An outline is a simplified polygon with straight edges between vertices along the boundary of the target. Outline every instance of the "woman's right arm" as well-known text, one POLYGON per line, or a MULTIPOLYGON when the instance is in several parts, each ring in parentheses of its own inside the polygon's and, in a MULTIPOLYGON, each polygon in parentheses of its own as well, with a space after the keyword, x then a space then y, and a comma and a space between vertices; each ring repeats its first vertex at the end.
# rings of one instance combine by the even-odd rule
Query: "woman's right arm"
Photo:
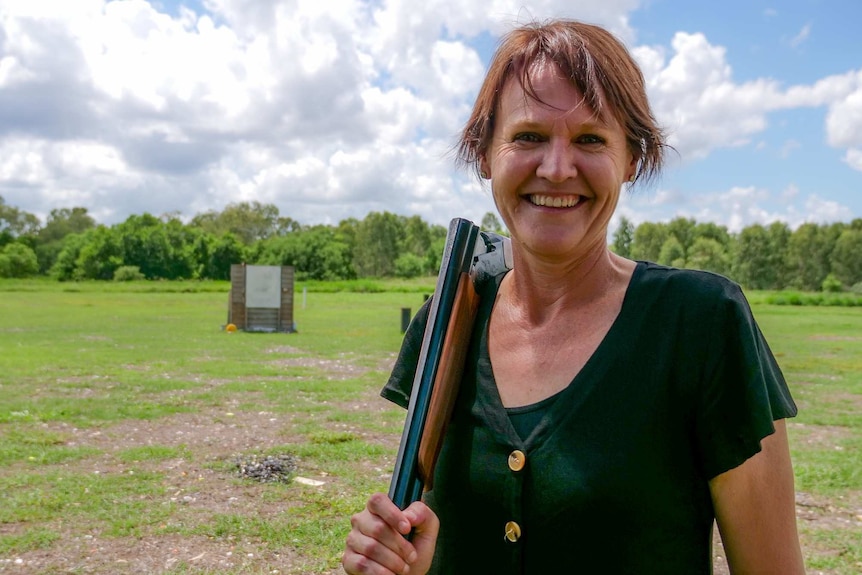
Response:
POLYGON ((351 518, 352 529, 348 536, 342 562, 345 571, 351 575, 424 575, 430 568, 439 529, 439 521, 433 511, 420 501, 412 504, 402 512, 385 494, 375 493, 369 500, 365 509, 351 518), (405 538, 412 530, 413 534, 410 541, 405 538))

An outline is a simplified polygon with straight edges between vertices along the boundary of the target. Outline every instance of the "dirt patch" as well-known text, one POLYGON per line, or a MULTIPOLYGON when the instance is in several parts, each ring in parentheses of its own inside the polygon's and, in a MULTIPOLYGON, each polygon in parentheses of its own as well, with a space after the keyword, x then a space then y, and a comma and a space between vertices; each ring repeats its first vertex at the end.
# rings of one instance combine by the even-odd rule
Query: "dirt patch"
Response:
POLYGON ((788 428, 795 432, 794 441, 809 447, 842 450, 843 448, 839 444, 842 440, 851 438, 853 435, 853 431, 847 427, 818 425, 808 425, 795 422, 788 423, 788 428))
POLYGON ((360 376, 369 371, 368 368, 357 366, 349 361, 312 358, 306 358, 298 357, 296 358, 287 358, 272 361, 268 364, 280 367, 291 367, 312 368, 321 371, 327 380, 353 379, 360 376))
POLYGON ((862 529, 862 498, 856 497, 848 501, 844 501, 842 506, 837 506, 829 499, 802 492, 797 492, 796 499, 797 520, 801 524, 818 529, 830 530, 837 529, 862 529))
MULTIPOLYGON (((343 353, 338 359, 319 358, 307 353, 300 349, 289 346, 278 346, 267 350, 267 354, 292 356, 273 360, 269 364, 281 367, 298 367, 318 370, 327 380, 337 380, 357 378, 368 372, 371 368, 360 366, 356 364, 352 355, 343 353)), ((391 362, 387 362, 384 367, 391 368, 391 362)))
POLYGON ((154 420, 131 420, 123 421, 101 428, 80 429, 66 423, 46 424, 46 429, 60 433, 69 438, 66 445, 96 447, 110 455, 128 448, 151 446, 184 447, 195 453, 196 458, 208 459, 220 454, 244 452, 250 450, 262 451, 288 441, 293 418, 292 414, 276 414, 263 411, 251 414, 236 414, 229 405, 221 408, 202 409, 196 412, 180 414, 154 420))
POLYGON ((296 355, 301 356, 308 355, 308 353, 301 349, 291 346, 283 345, 285 346, 279 346, 268 348, 265 353, 273 353, 289 355, 296 355))
POLYGON ((228 541, 198 536, 160 535, 131 539, 103 538, 97 534, 93 535, 71 536, 63 542, 62 548, 32 552, 12 559, 0 559, 0 570, 12 573, 82 573, 102 574, 178 572, 289 573, 294 557, 289 549, 277 552, 261 548, 252 542, 244 541, 228 541))

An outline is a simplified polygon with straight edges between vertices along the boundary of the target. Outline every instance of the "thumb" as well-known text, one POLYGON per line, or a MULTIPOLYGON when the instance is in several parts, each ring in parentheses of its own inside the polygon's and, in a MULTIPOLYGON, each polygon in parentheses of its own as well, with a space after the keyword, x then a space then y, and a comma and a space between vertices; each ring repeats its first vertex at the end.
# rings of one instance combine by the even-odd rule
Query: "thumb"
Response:
POLYGON ((420 568, 416 570, 411 566, 411 572, 424 573, 429 569, 436 545, 440 526, 438 517, 425 503, 418 501, 410 505, 404 512, 413 529, 411 541, 417 551, 417 558, 414 565, 420 568))

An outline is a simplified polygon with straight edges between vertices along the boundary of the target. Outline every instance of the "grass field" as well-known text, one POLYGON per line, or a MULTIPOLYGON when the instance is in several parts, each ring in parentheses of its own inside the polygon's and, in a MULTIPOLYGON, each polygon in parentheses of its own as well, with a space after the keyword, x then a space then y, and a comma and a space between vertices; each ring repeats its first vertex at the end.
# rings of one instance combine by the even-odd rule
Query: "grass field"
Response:
MULTIPOLYGON (((369 493, 387 488, 404 414, 377 397, 400 343, 400 308, 418 309, 425 285, 409 285, 410 292, 296 294, 297 334, 226 334, 227 284, 60 284, 44 282, 0 282, 0 573, 335 573, 351 514, 360 509, 369 493), (288 456, 296 465, 291 477, 313 480, 263 483, 239 476, 239 464, 268 456, 288 456)), ((848 575, 862 572, 862 308, 771 306, 753 299, 754 311, 783 367, 801 412, 789 425, 797 480, 797 513, 809 573, 848 575)))

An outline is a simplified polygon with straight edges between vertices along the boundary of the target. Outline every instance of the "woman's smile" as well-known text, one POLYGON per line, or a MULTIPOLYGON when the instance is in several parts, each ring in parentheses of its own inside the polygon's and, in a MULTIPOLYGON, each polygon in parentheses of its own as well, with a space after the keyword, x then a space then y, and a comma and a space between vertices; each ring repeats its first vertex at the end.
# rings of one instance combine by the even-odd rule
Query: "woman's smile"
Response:
POLYGON ((578 195, 555 196, 551 195, 531 194, 526 196, 529 202, 535 206, 555 208, 572 208, 581 204, 586 199, 582 196, 578 195))

